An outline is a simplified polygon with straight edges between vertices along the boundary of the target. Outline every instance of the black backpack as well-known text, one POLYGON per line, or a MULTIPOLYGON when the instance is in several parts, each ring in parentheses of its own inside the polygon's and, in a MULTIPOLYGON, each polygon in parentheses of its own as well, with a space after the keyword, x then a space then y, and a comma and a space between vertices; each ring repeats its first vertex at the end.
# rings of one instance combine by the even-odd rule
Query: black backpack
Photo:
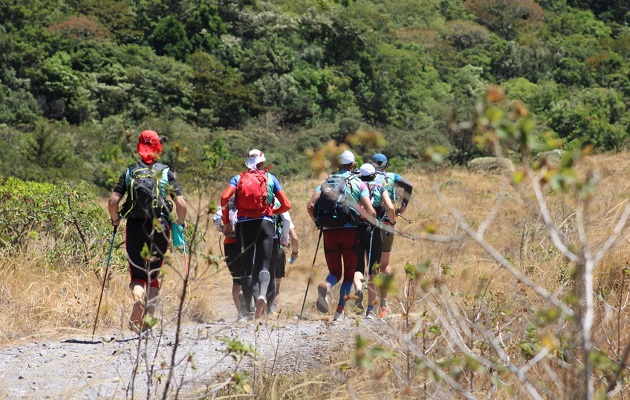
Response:
POLYGON ((127 169, 125 178, 127 189, 127 196, 120 213, 123 218, 144 219, 160 218, 160 216, 170 214, 172 210, 172 203, 166 200, 166 187, 168 184, 168 166, 158 163, 151 166, 139 162, 132 165, 127 169))
POLYGON ((348 223, 357 226, 360 220, 360 216, 358 212, 347 203, 346 192, 351 188, 352 182, 359 178, 351 176, 344 176, 340 174, 331 174, 321 186, 321 195, 315 204, 314 213, 316 225, 320 228, 338 228, 343 226, 348 223))

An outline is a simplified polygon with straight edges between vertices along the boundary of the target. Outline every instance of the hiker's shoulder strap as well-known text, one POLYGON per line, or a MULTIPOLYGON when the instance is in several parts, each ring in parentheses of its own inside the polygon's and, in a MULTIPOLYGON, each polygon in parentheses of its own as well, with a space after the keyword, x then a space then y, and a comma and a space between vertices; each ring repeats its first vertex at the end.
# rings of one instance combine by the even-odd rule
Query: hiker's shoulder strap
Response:
POLYGON ((145 165, 140 162, 136 162, 128 166, 125 173, 125 180, 126 186, 128 189, 131 183, 131 177, 134 172, 138 169, 145 165))

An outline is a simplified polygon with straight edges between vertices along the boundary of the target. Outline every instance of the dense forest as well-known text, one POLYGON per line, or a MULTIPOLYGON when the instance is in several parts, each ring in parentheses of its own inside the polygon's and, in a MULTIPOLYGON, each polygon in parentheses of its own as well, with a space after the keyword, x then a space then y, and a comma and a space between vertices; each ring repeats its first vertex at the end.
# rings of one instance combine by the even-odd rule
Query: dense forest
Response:
MULTIPOLYGON (((248 147, 262 148, 278 176, 309 173, 308 150, 357 132, 380 132, 387 141, 370 144, 391 157, 399 168, 419 164, 426 149, 432 145, 447 148, 449 162, 458 165, 485 152, 471 142, 472 129, 453 129, 451 122, 471 119, 477 100, 489 83, 503 86, 509 98, 522 101, 536 119, 541 138, 551 135, 562 139, 565 147, 591 146, 598 151, 616 151, 630 146, 630 3, 626 0, 336 0, 0 0, 0 166, 3 175, 38 181, 84 180, 107 191, 134 154, 136 137, 142 129, 154 129, 168 139, 164 158, 187 181, 202 185, 214 179, 222 179, 240 167, 248 147)), ((367 155, 367 143, 354 147, 360 155, 367 155)))

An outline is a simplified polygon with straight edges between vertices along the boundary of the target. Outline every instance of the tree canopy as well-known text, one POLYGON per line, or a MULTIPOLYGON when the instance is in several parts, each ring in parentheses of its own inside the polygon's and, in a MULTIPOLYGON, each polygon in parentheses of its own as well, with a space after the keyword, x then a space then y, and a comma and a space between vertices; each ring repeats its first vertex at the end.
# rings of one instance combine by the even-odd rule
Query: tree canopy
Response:
POLYGON ((317 148, 330 139, 339 141, 361 129, 381 132, 387 141, 378 149, 397 159, 401 166, 419 162, 427 146, 438 144, 448 148, 452 163, 462 163, 485 150, 473 148, 465 133, 450 131, 449 119, 464 119, 473 113, 478 99, 488 84, 504 85, 508 95, 525 103, 535 115, 539 133, 562 138, 567 148, 589 144, 601 152, 626 148, 630 129, 628 113, 630 90, 630 11, 626 1, 516 0, 503 1, 453 0, 322 1, 250 0, 183 1, 155 0, 123 1, 19 0, 0 0, 0 144, 0 164, 5 174, 35 180, 82 179, 109 190, 118 168, 134 156, 134 138, 142 129, 153 129, 170 138, 173 148, 165 155, 183 175, 218 177, 208 154, 220 143, 227 164, 249 147, 263 148, 266 153, 275 153, 275 174, 309 173, 305 151, 317 148))

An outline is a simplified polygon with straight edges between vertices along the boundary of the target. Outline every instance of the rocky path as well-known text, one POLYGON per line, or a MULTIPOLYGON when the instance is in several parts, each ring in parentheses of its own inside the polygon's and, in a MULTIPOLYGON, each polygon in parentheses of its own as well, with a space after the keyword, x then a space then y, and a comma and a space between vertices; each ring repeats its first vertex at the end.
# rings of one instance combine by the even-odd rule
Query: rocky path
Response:
MULTIPOLYGON (((160 331, 156 329, 139 337, 131 332, 116 332, 109 334, 98 334, 93 337, 85 333, 57 335, 47 338, 28 338, 0 348, 0 397, 6 399, 29 399, 162 398, 175 345, 175 328, 166 328, 160 331)), ((189 398, 201 395, 219 387, 228 380, 233 370, 250 372, 281 373, 301 372, 321 368, 321 361, 341 343, 353 345, 355 332, 368 328, 350 319, 333 326, 326 320, 300 320, 295 317, 285 318, 267 318, 263 323, 248 322, 239 324, 223 322, 187 325, 182 328, 175 358, 174 378, 168 391, 168 398, 189 398), (252 345, 259 355, 245 355, 252 345), (228 346, 235 351, 229 354, 228 346)))

